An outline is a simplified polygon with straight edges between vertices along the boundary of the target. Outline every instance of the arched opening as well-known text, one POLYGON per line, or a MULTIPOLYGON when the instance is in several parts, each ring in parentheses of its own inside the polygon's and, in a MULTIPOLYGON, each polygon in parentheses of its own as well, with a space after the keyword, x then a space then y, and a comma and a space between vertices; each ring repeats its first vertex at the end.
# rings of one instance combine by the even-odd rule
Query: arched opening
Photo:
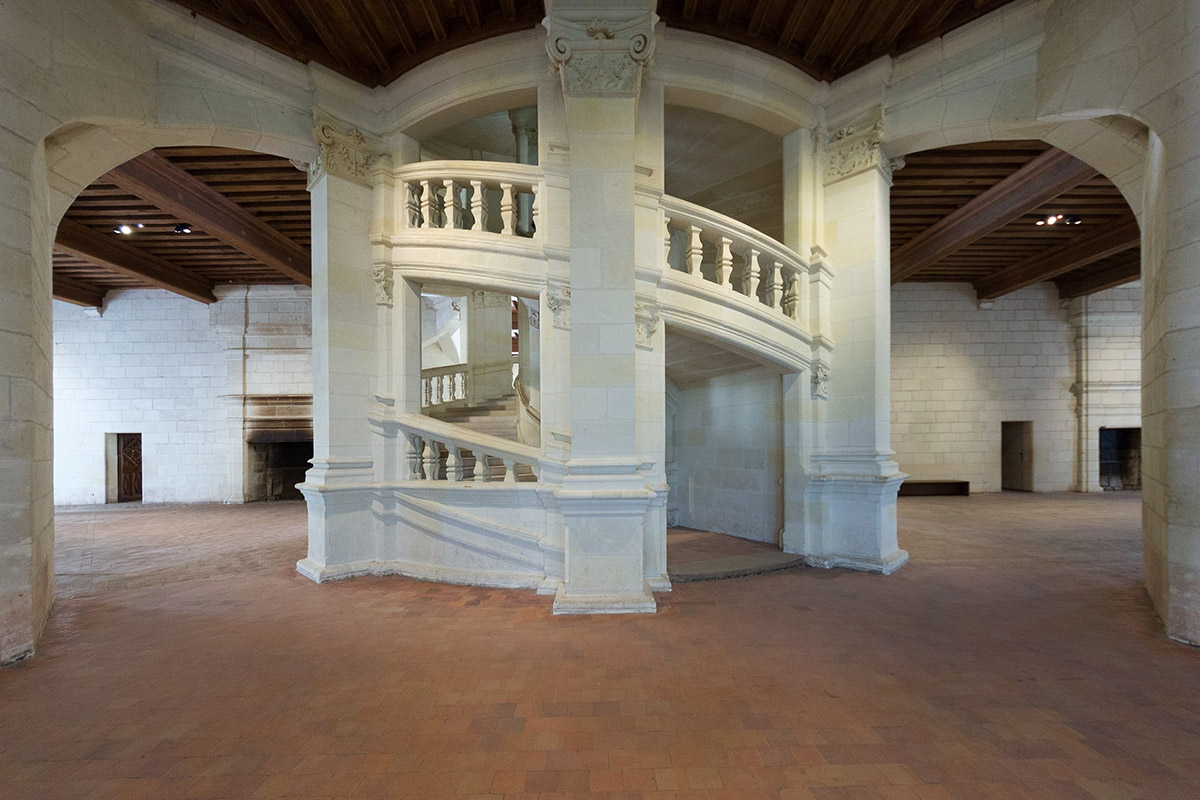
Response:
MULTIPOLYGON (((1141 342, 1140 228, 1119 187, 1094 167, 1040 140, 1008 140, 955 145, 907 154, 891 189, 892 271, 891 441, 902 470, 911 476, 900 491, 900 532, 914 556, 971 558, 972 549, 1001 546, 1037 559, 1058 560, 1089 546, 1124 559, 1125 579, 1136 581, 1140 498, 1136 490, 1101 497, 1102 447, 1110 430, 1140 427, 1141 342)), ((1127 433, 1124 470, 1137 469, 1127 433)), ((1119 483, 1130 490, 1141 482, 1130 478, 1119 483)))
POLYGON ((53 303, 56 544, 57 589, 63 595, 86 593, 131 580, 156 581, 265 553, 283 565, 303 553, 304 508, 297 490, 313 454, 310 267, 311 219, 305 173, 286 158, 247 150, 204 146, 153 148, 103 174, 76 195, 57 226, 53 258, 53 303), (241 515, 223 505, 285 500, 283 508, 241 515), (164 506, 191 503, 185 513, 164 506))

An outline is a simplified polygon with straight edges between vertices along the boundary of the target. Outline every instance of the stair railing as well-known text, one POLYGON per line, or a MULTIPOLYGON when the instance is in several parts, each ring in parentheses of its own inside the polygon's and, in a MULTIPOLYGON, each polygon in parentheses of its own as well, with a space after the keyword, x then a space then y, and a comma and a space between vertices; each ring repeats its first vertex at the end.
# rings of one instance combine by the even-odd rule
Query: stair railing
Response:
POLYGON ((529 468, 536 479, 540 474, 542 452, 536 448, 419 414, 403 414, 394 421, 404 441, 405 479, 411 480, 457 482, 472 481, 477 483, 490 482, 517 483, 521 468, 529 468), (474 465, 468 470, 464 465, 464 457, 468 454, 474 456, 474 465), (489 461, 494 458, 502 462, 502 467, 493 467, 489 461))
POLYGON ((421 370, 421 388, 422 408, 433 408, 467 400, 469 399, 469 364, 459 364, 421 370))
POLYGON ((517 434, 520 441, 527 444, 539 445, 541 437, 541 419, 539 410, 533 406, 527 391, 519 376, 514 381, 513 386, 516 392, 517 402, 517 434))
POLYGON ((398 169, 395 176, 405 185, 405 227, 410 228, 475 231, 536 239, 540 210, 538 199, 542 193, 543 173, 538 166, 498 162, 441 160, 414 163, 398 169), (520 209, 522 196, 531 209, 528 221, 524 220, 520 209))

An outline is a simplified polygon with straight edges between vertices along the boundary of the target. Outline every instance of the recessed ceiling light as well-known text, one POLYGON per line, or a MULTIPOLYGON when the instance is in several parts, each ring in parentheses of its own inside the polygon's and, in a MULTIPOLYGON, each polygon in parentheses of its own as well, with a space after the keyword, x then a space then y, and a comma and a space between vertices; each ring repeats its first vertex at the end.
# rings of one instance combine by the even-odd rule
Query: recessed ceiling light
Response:
POLYGON ((192 230, 189 223, 177 223, 174 228, 174 234, 190 234, 192 230))
POLYGON ((130 235, 133 231, 133 227, 127 224, 123 224, 113 229, 115 230, 113 232, 124 235, 130 235))

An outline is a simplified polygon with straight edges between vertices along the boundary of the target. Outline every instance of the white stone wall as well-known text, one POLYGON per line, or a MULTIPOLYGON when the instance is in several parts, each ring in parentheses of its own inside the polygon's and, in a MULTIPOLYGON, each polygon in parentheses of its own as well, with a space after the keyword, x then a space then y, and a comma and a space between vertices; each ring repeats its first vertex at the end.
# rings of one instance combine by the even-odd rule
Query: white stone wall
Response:
POLYGON ((241 395, 249 394, 310 394, 311 384, 308 289, 299 287, 230 287, 218 289, 219 302, 209 306, 161 290, 110 292, 102 317, 63 302, 54 302, 54 348, 55 502, 59 504, 104 503, 106 496, 106 433, 142 433, 144 502, 241 502, 243 443, 241 395))
MULTIPOLYGON (((1034 433, 1034 488, 1038 491, 1066 491, 1078 488, 1079 422, 1073 388, 1078 380, 1076 322, 1085 318, 1060 304, 1054 285, 1041 284, 998 298, 991 309, 979 309, 969 284, 901 284, 892 288, 892 440, 901 468, 913 478, 970 480, 972 492, 1000 491, 1001 422, 1032 421, 1034 433)), ((1096 316, 1093 332, 1112 345, 1092 350, 1090 382, 1096 385, 1138 381, 1139 356, 1136 341, 1130 346, 1130 336, 1136 337, 1140 291, 1120 287, 1088 298, 1089 308, 1111 312, 1096 316), (1108 330, 1115 325, 1127 325, 1129 331, 1108 330)), ((1093 416, 1094 426, 1106 423, 1093 416)))
POLYGON ((674 461, 680 525, 774 543, 782 526, 783 424, 780 376, 763 368, 720 377, 680 389, 674 417, 674 461))

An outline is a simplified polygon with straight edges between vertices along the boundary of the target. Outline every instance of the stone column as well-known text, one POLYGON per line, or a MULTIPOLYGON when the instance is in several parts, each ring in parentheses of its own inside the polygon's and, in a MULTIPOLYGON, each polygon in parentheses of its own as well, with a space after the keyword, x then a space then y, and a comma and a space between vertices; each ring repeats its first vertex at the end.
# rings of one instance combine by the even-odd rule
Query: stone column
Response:
POLYGON ((512 340, 511 336, 512 312, 510 295, 476 290, 470 292, 467 320, 467 354, 471 382, 470 395, 472 401, 484 401, 512 395, 512 340))
MULTIPOLYGON (((537 134, 538 110, 536 106, 529 106, 509 111, 509 115, 516 146, 516 162, 520 164, 536 165, 538 161, 538 143, 537 134)), ((518 211, 518 232, 522 235, 532 235, 532 211, 534 197, 530 194, 522 193, 517 195, 518 211)))
POLYGON ((1076 398, 1077 434, 1076 487, 1079 492, 1101 492, 1099 461, 1099 425, 1095 422, 1092 412, 1093 399, 1092 384, 1092 352, 1090 332, 1089 298, 1085 296, 1070 301, 1070 305, 1075 354, 1076 380, 1072 388, 1076 398))
MULTIPOLYGON (((374 467, 369 417, 378 388, 376 353, 377 295, 369 233, 374 209, 371 181, 372 155, 361 132, 314 108, 314 134, 321 147, 318 159, 310 167, 309 188, 312 200, 312 338, 314 457, 301 489, 309 506, 309 556, 298 563, 299 572, 317 581, 354 573, 375 557, 375 535, 370 506, 374 467)), ((387 276, 381 276, 381 284, 388 286, 387 276)))
POLYGON ((814 372, 816 402, 826 403, 813 456, 810 495, 820 506, 820 535, 807 553, 810 562, 823 566, 842 566, 888 574, 907 562, 907 553, 897 547, 896 494, 903 478, 890 447, 890 266, 889 208, 890 166, 879 147, 883 124, 882 109, 833 132, 827 147, 824 189, 824 249, 829 255, 834 274, 829 301, 830 331, 833 344, 828 373, 814 372))
POLYGON ((555 599, 555 613, 610 613, 654 611, 655 603, 644 576, 644 518, 657 495, 641 473, 637 431, 635 140, 637 105, 643 66, 652 53, 654 16, 647 1, 614 0, 601 6, 581 0, 559 0, 547 20, 547 48, 562 83, 569 154, 570 208, 570 396, 571 452, 562 486, 553 496, 565 520, 565 577, 555 599))

